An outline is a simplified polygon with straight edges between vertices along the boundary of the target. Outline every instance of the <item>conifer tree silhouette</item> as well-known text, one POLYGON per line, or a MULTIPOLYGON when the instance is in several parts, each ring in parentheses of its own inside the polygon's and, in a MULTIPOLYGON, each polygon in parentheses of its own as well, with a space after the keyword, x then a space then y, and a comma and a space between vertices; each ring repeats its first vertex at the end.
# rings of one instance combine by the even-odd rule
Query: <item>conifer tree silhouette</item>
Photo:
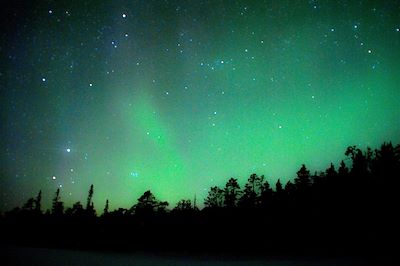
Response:
POLYGON ((216 186, 211 188, 204 202, 205 207, 212 208, 216 208, 223 207, 224 197, 224 191, 218 187, 216 186))
POLYGON ((31 212, 32 211, 35 209, 35 199, 33 198, 29 198, 25 204, 24 204, 22 208, 23 210, 31 212))
POLYGON ((35 210, 36 212, 41 214, 42 213, 41 208, 41 206, 42 192, 40 189, 39 192, 36 198, 35 203, 35 210))
POLYGON ((237 206, 237 204, 240 194, 240 186, 235 178, 230 178, 226 184, 225 186, 224 193, 224 203, 227 208, 233 208, 237 206))
POLYGON ((298 189, 302 191, 306 190, 310 185, 311 183, 310 172, 306 167, 303 163, 300 169, 297 173, 297 176, 294 181, 297 188, 298 189))
POLYGON ((52 215, 57 216, 61 216, 63 214, 64 210, 64 204, 61 200, 60 202, 60 189, 58 188, 55 194, 55 196, 53 200, 52 209, 52 215))
POLYGON ((344 177, 348 175, 349 171, 349 170, 343 160, 340 163, 340 165, 338 169, 338 175, 343 178, 344 177))
POLYGON ((88 194, 86 206, 87 211, 89 208, 90 210, 90 208, 92 204, 92 199, 94 191, 93 188, 93 183, 90 187, 88 194))
POLYGON ((258 176, 258 175, 254 173, 255 174, 251 174, 246 183, 243 191, 242 196, 239 201, 239 205, 244 208, 250 208, 258 206, 260 202, 260 196, 264 179, 264 176, 258 176))
POLYGON ((183 200, 178 201, 174 209, 175 211, 186 212, 184 211, 188 212, 187 211, 193 210, 192 203, 191 205, 191 201, 190 199, 184 200, 186 199, 181 199, 183 200))
POLYGON ((86 213, 88 216, 92 216, 92 217, 96 215, 96 211, 94 207, 94 204, 92 200, 93 199, 94 189, 93 184, 92 184, 89 189, 88 194, 86 206, 86 213))
POLYGON ((277 194, 281 194, 283 193, 283 189, 282 185, 280 181, 280 179, 278 179, 275 186, 275 190, 277 194))
POLYGON ((263 207, 267 207, 271 205, 272 201, 273 194, 273 190, 272 190, 268 181, 266 180, 265 180, 261 187, 261 194, 260 196, 261 204, 263 207))
POLYGON ((109 201, 110 200, 106 199, 106 202, 103 214, 106 215, 108 215, 109 211, 109 201))

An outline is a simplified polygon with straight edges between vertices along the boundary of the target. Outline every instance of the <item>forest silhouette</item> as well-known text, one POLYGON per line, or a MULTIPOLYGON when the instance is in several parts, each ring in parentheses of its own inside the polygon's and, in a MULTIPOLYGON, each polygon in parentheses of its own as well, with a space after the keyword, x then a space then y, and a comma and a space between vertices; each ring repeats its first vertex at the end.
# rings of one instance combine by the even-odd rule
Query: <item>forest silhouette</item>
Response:
POLYGON ((59 188, 54 194, 51 210, 43 211, 41 206, 42 194, 40 190, 35 198, 28 199, 25 204, 1 215, 0 222, 3 242, 21 245, 80 249, 133 251, 217 252, 215 253, 274 255, 280 254, 301 255, 307 254, 314 255, 394 254, 396 250, 394 244, 399 238, 398 230, 399 220, 398 215, 400 164, 400 145, 395 146, 389 142, 374 150, 368 148, 364 151, 354 146, 348 147, 344 155, 352 162, 346 165, 343 160, 337 168, 332 164, 324 171, 311 173, 304 164, 298 170, 295 178, 284 184, 278 179, 275 184, 270 184, 263 175, 252 174, 242 188, 237 178, 230 178, 224 187, 211 187, 204 201, 204 209, 197 208, 196 200, 182 199, 170 210, 168 202, 157 199, 150 190, 146 191, 130 209, 120 208, 109 211, 109 201, 105 199, 105 206, 102 214, 98 216, 92 200, 95 191, 93 185, 90 186, 86 203, 77 202, 71 207, 65 208, 59 188))

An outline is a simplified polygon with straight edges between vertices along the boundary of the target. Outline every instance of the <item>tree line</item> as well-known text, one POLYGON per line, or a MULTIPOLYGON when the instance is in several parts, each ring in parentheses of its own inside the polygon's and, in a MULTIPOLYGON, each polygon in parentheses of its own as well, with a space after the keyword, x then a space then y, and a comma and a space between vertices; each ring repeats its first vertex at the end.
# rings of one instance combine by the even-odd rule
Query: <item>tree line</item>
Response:
POLYGON ((61 200, 59 188, 55 193, 51 209, 44 212, 41 207, 42 192, 30 199, 22 206, 5 213, 1 218, 2 225, 13 229, 7 233, 20 241, 37 238, 37 233, 29 231, 29 225, 34 225, 45 236, 43 241, 38 241, 43 245, 54 245, 54 243, 79 246, 104 247, 109 246, 110 242, 117 241, 119 248, 148 249, 148 245, 162 249, 173 248, 200 250, 232 250, 261 251, 269 253, 288 251, 304 252, 308 251, 319 252, 332 250, 344 252, 351 250, 365 251, 374 248, 378 250, 391 250, 387 240, 396 236, 398 219, 396 214, 398 209, 400 165, 400 145, 395 146, 390 143, 384 143, 377 149, 368 148, 364 151, 355 146, 347 147, 345 154, 352 164, 346 165, 342 160, 337 168, 331 163, 326 170, 313 173, 303 164, 297 172, 295 178, 283 184, 279 178, 275 184, 271 184, 263 175, 251 174, 242 188, 236 178, 229 178, 224 187, 212 186, 204 200, 204 208, 200 210, 196 205, 196 200, 182 199, 172 209, 168 209, 168 202, 160 200, 149 190, 144 193, 131 208, 120 208, 110 211, 107 199, 102 215, 97 215, 93 202, 94 186, 90 186, 86 203, 77 202, 67 209, 61 200), (50 230, 67 225, 66 232, 56 241, 50 230), (125 237, 130 236, 138 242, 133 243, 125 237), (168 244, 168 239, 177 241, 174 245, 168 244), (215 238, 215 243, 209 240, 215 238), (204 242, 208 245, 198 244, 204 242))

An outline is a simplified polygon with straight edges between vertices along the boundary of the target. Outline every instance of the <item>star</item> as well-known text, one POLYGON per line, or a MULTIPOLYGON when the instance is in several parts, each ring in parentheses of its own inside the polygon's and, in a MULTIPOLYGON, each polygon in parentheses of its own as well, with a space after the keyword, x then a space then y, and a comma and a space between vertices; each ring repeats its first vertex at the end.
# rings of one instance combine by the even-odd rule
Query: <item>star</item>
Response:
POLYGON ((123 18, 126 18, 127 16, 124 12, 122 15, 123 18))
POLYGON ((70 150, 72 149, 68 148, 65 150, 69 153, 72 151, 70 150))
POLYGON ((132 172, 129 174, 133 177, 137 177, 140 175, 136 172, 132 172))

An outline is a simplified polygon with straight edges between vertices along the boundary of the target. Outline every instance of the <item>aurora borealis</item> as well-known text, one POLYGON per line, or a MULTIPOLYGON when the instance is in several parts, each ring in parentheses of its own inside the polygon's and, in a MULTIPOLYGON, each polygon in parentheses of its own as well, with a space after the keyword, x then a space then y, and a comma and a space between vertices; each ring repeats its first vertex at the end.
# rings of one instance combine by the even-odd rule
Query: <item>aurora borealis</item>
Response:
POLYGON ((84 201, 91 183, 95 186, 94 203, 98 211, 103 208, 106 199, 110 199, 110 208, 130 207, 144 191, 151 189, 158 198, 169 201, 172 207, 180 199, 197 197, 199 206, 211 185, 223 186, 229 177, 237 177, 243 184, 251 173, 263 174, 274 184, 279 177, 285 182, 293 177, 303 162, 312 171, 323 170, 345 158, 344 151, 350 145, 378 147, 383 141, 400 142, 400 5, 398 1, 309 1, 71 1, 32 1, 28 3, 11 3, 2 10, 0 43, 1 135, 0 210, 7 210, 21 204, 42 188, 44 207, 48 207, 56 189, 60 187, 62 200, 69 206, 78 201, 84 201))

